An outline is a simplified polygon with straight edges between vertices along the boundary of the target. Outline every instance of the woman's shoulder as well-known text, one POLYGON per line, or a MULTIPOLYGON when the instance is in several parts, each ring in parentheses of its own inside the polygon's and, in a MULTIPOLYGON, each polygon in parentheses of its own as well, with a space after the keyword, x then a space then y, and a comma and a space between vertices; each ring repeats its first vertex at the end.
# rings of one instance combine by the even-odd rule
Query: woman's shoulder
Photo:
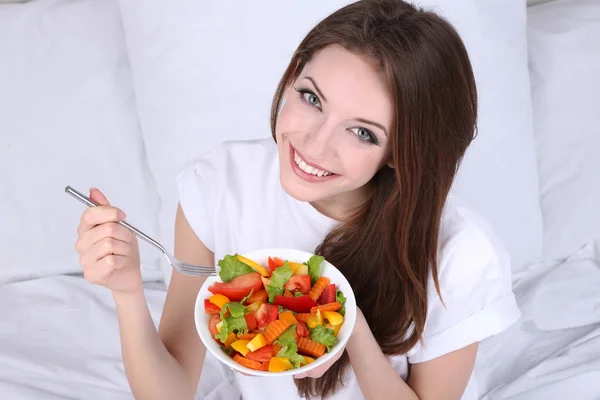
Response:
POLYGON ((460 198, 449 195, 442 218, 440 229, 438 263, 438 274, 441 286, 448 286, 452 287, 459 283, 461 287, 467 287, 469 283, 476 286, 478 282, 491 279, 499 280, 510 286, 511 265, 510 256, 501 240, 497 236, 490 224, 479 213, 460 198))
POLYGON ((215 147, 197 156, 190 158, 184 162, 180 172, 180 179, 185 176, 192 177, 196 180, 200 179, 205 185, 213 185, 225 187, 232 185, 255 185, 261 182, 264 178, 278 163, 277 152, 277 146, 271 138, 262 139, 229 141, 224 141, 215 147))

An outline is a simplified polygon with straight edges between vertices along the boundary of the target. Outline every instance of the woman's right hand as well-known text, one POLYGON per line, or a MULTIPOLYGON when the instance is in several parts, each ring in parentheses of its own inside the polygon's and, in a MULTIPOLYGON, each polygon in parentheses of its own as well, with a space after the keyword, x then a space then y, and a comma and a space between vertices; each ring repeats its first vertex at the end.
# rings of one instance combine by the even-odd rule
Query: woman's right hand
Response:
POLYGON ((82 215, 78 230, 78 239, 76 243, 76 249, 79 255, 85 278, 91 283, 104 286, 114 292, 133 292, 142 285, 140 265, 139 247, 137 239, 132 232, 116 222, 124 220, 126 216, 121 210, 111 205, 103 194, 98 189, 92 188, 90 192, 90 198, 100 206, 87 208, 82 215))

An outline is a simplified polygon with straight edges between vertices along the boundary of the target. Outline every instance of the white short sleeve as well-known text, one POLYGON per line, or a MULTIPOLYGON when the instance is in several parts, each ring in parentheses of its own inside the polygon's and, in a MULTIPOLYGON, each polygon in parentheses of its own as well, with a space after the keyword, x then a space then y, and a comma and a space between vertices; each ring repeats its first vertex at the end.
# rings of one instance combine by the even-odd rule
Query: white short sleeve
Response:
POLYGON ((440 288, 444 304, 440 300, 431 278, 429 285, 429 307, 423 338, 423 344, 418 344, 406 354, 410 363, 418 363, 428 361, 499 333, 517 321, 521 315, 512 292, 510 263, 509 258, 503 247, 493 244, 492 239, 470 220, 451 221, 444 233, 438 258, 438 272, 440 288))
POLYGON ((219 167, 222 163, 221 150, 218 148, 187 162, 177 177, 177 183, 180 205, 191 227, 197 236, 207 248, 214 252, 214 224, 213 217, 215 213, 214 203, 221 192, 223 170, 219 167))

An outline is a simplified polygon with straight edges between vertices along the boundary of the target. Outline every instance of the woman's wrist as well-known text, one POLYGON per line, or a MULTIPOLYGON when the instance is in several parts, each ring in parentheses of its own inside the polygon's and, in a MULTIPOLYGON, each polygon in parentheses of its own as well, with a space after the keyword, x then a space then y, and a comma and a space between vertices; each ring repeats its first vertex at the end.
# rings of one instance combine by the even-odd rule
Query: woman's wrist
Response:
POLYGON ((356 342, 360 342, 360 338, 364 337, 365 332, 370 332, 370 329, 366 320, 361 310, 357 307, 356 319, 354 328, 352 332, 348 341, 348 346, 350 346, 356 342))
POLYGON ((113 298, 117 304, 125 302, 138 301, 145 298, 144 294, 143 285, 141 284, 134 289, 127 291, 119 291, 113 290, 111 291, 113 298))

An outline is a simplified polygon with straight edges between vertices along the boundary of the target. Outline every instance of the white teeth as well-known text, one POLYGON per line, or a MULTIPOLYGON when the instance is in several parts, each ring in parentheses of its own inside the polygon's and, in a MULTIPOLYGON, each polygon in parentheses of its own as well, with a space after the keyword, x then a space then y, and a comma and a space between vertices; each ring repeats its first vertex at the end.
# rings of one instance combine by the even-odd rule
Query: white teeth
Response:
POLYGON ((294 159, 299 168, 309 174, 320 177, 327 176, 331 175, 331 173, 313 167, 306 164, 295 151, 294 153, 294 159))

